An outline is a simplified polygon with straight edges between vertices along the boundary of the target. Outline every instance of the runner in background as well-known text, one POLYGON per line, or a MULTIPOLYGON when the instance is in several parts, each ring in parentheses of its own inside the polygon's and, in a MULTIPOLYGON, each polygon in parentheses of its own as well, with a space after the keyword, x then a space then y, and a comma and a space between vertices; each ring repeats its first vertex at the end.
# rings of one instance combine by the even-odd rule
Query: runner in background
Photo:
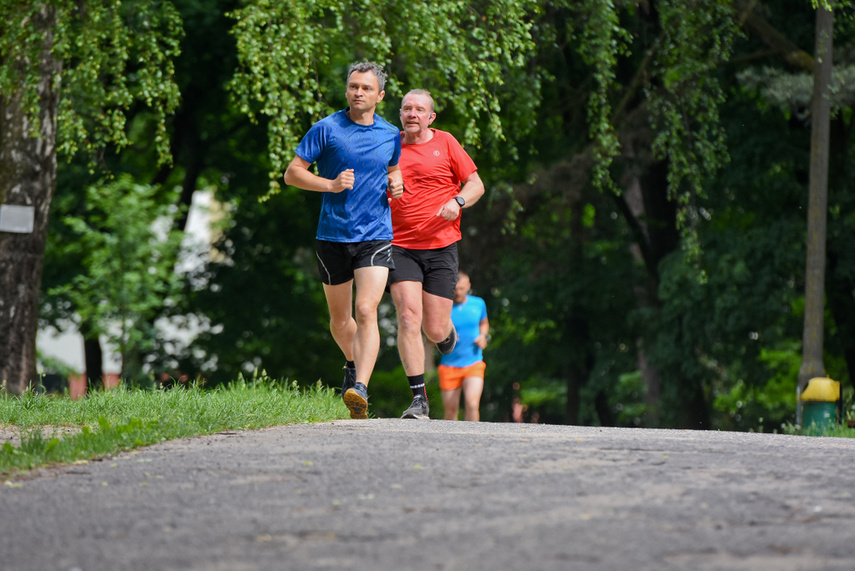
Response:
POLYGON ((490 328, 484 299, 469 294, 471 286, 469 275, 460 270, 454 294, 454 302, 451 317, 458 334, 458 341, 453 351, 441 357, 440 363, 437 369, 445 413, 444 418, 448 420, 457 420, 458 416, 460 397, 462 392, 465 405, 464 419, 468 421, 480 421, 480 401, 483 390, 486 365, 483 359, 482 351, 487 345, 490 328))

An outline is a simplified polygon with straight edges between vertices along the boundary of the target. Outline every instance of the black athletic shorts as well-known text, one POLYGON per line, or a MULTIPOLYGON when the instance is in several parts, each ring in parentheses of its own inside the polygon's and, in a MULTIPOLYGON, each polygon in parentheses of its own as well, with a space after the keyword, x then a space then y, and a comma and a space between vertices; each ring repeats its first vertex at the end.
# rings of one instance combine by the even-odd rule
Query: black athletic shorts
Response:
POLYGON ((344 243, 316 240, 316 246, 319 272, 323 283, 329 285, 340 285, 354 278, 354 270, 359 268, 376 266, 394 269, 394 265, 391 252, 392 248, 390 240, 382 240, 352 243, 344 243))
POLYGON ((422 283, 423 291, 448 299, 453 299, 458 276, 458 257, 457 242, 443 248, 423 250, 408 249, 393 245, 392 252, 395 268, 389 272, 389 284, 403 281, 416 281, 422 283))

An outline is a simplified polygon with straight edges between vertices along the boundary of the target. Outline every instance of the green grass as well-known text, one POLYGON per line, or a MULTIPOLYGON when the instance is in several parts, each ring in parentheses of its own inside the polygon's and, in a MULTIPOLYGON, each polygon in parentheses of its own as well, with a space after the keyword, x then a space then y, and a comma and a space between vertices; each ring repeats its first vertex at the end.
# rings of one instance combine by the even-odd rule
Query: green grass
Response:
POLYGON ((229 430, 246 430, 278 425, 329 421, 349 417, 346 407, 334 391, 319 384, 309 388, 299 388, 296 383, 275 382, 265 377, 248 382, 242 380, 210 391, 195 385, 155 390, 133 390, 124 388, 95 392, 77 401, 61 396, 28 392, 18 397, 0 393, 0 424, 13 426, 22 432, 21 446, 4 443, 0 448, 0 480, 45 465, 82 461, 168 440, 229 430), (75 433, 62 438, 42 435, 44 427, 75 427, 75 433))

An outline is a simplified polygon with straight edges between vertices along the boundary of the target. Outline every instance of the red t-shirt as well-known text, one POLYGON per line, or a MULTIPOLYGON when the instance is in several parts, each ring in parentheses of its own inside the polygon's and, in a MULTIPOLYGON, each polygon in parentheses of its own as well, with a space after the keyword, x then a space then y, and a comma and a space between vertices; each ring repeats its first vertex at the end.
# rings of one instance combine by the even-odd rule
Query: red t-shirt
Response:
POLYGON ((410 249, 431 249, 444 247, 461 240, 460 217, 453 221, 448 221, 437 215, 442 205, 460 192, 461 182, 477 170, 473 161, 453 136, 441 130, 431 129, 433 136, 430 141, 420 144, 402 144, 399 166, 402 172, 405 191, 401 199, 391 199, 391 208, 394 245, 410 249))

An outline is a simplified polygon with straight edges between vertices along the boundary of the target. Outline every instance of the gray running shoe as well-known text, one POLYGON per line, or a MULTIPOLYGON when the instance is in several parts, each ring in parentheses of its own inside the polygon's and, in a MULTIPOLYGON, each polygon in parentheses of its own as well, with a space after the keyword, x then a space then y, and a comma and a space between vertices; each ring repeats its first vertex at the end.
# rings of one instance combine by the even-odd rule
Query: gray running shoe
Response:
POLYGON ((344 376, 341 393, 343 398, 347 390, 355 386, 356 380, 356 370, 348 367, 344 365, 344 376))
POLYGON ((366 385, 359 383, 355 383, 355 385, 347 390, 344 394, 343 399, 345 404, 348 408, 352 419, 367 419, 368 398, 366 385))
POLYGON ((405 410, 401 418, 404 419, 429 419, 429 406, 427 400, 421 395, 416 395, 414 398, 412 403, 409 408, 405 410))

